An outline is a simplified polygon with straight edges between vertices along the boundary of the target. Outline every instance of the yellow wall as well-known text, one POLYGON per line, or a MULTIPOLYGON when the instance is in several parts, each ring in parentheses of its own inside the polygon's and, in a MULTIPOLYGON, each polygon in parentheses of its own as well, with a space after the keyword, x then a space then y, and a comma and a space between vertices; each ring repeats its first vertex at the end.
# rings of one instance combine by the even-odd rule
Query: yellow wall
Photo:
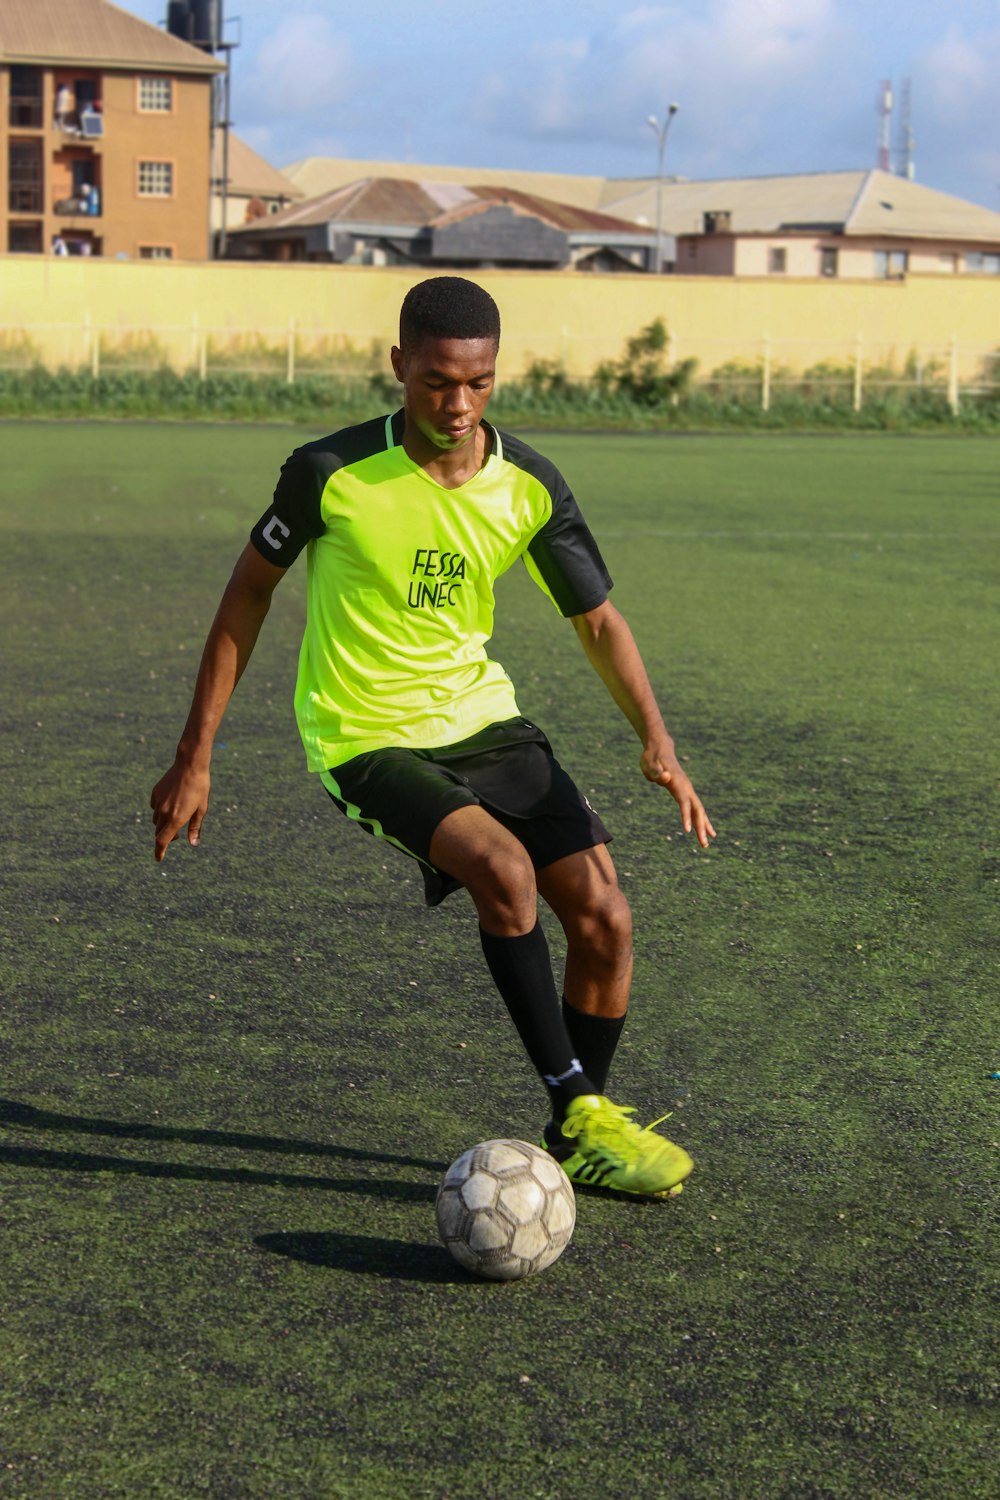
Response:
MULTIPOLYGON (((898 282, 689 277, 484 271, 476 277, 497 299, 505 322, 500 371, 511 376, 534 357, 562 358, 574 373, 590 373, 597 361, 620 354, 624 339, 661 315, 674 335, 676 358, 696 357, 703 374, 731 358, 758 358, 768 337, 773 361, 800 369, 820 359, 851 359, 860 334, 866 360, 905 359, 911 351, 941 358, 957 338, 962 378, 972 374, 988 351, 1000 349, 1000 277, 920 277, 898 282)), ((405 291, 425 273, 415 270, 295 265, 163 263, 11 255, 0 260, 0 362, 4 332, 26 330, 51 363, 86 363, 85 325, 105 331, 109 344, 133 332, 151 331, 179 369, 197 363, 200 341, 209 331, 217 343, 261 330, 267 343, 282 343, 293 318, 302 342, 346 340, 362 353, 377 344, 379 360, 395 339, 398 308, 405 291)))

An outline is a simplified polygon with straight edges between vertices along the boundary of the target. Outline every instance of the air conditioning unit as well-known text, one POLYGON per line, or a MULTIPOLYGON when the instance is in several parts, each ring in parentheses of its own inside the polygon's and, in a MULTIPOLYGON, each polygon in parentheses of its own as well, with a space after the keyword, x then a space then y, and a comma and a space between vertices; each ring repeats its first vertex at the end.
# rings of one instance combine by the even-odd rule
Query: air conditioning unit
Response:
POLYGON ((704 234, 727 233, 732 231, 732 216, 731 211, 706 211, 703 216, 704 234))

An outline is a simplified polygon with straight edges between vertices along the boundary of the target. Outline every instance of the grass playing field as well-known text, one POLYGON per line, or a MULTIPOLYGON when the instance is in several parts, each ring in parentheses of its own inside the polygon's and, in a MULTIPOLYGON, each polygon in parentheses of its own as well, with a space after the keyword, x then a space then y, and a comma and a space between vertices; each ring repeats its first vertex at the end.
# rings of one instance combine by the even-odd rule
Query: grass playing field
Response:
POLYGON ((519 569, 501 583, 495 654, 615 832, 614 854, 638 925, 635 1003, 611 1091, 647 1119, 673 1109, 669 1131, 696 1155, 696 1175, 670 1206, 580 1195, 575 1240, 555 1267, 519 1285, 469 1281, 435 1243, 433 1192, 446 1163, 474 1141, 501 1134, 536 1138, 544 1101, 486 979, 465 898, 426 913, 412 868, 341 822, 304 769, 289 709, 304 583, 298 568, 282 588, 222 734, 203 846, 153 864, 148 789, 170 762, 216 597, 296 435, 279 429, 19 424, 2 428, 3 828, 0 1043, 0 1495, 32 1500, 593 1500, 987 1500, 997 1494, 997 902, 996 753, 998 447, 980 438, 539 438, 570 479, 602 544, 677 740, 721 835, 708 855, 678 835, 672 801, 639 778, 636 747, 565 625, 519 569))

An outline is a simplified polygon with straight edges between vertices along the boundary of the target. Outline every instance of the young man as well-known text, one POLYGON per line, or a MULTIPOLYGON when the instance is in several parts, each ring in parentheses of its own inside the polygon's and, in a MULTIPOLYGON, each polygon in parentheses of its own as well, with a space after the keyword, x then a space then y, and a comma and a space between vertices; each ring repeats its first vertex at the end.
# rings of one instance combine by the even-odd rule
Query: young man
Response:
POLYGON ((544 457, 485 421, 500 337, 499 312, 485 290, 459 277, 440 277, 414 286, 405 299, 391 365, 403 389, 403 410, 304 445, 283 466, 275 494, 237 564, 206 642, 190 712, 172 767, 151 793, 157 861, 186 824, 189 843, 197 846, 209 796, 211 748, 228 701, 250 657, 274 589, 301 550, 307 551, 308 601, 294 704, 308 762, 342 813, 420 861, 430 906, 464 885, 475 904, 486 961, 530 1058, 548 1089, 552 1113, 543 1140, 573 1180, 644 1195, 671 1196, 692 1168, 691 1158, 602 1093, 627 1010, 631 972, 631 917, 606 846, 610 833, 555 759, 542 731, 520 716, 509 677, 485 652, 493 631, 494 579, 519 558, 575 629, 585 653, 642 741, 641 773, 672 792, 684 826, 706 847, 715 830, 673 750, 628 626, 608 599, 611 579, 564 479, 544 457), (539 893, 556 914, 568 942, 561 1004, 536 906, 539 893))

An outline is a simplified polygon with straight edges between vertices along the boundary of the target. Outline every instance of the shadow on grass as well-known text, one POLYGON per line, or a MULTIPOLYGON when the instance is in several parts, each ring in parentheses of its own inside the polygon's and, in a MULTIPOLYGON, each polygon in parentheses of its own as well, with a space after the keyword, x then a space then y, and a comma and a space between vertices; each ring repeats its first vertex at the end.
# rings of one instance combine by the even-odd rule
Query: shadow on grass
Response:
POLYGON ((261 1249, 314 1265, 393 1279, 441 1283, 467 1283, 479 1280, 460 1268, 442 1247, 366 1236, 331 1232, 298 1231, 267 1234, 255 1237, 254 1243, 261 1249))
MULTIPOLYGON (((175 1162, 147 1161, 71 1149, 66 1151, 14 1144, 0 1146, 0 1165, 82 1173, 102 1173, 223 1183, 235 1183, 360 1194, 411 1202, 434 1201, 437 1183, 407 1183, 394 1178, 348 1178, 245 1167, 219 1167, 175 1162)), ((213 1147, 222 1146, 257 1152, 322 1156, 361 1162, 428 1169, 438 1175, 445 1170, 445 1163, 287 1138, 135 1123, 59 1114, 14 1101, 0 1099, 0 1125, 157 1142, 185 1143, 213 1147)))
POLYGON ((17 1101, 0 1099, 0 1124, 76 1134, 91 1134, 111 1137, 229 1147, 249 1151, 294 1155, 310 1155, 422 1168, 441 1174, 445 1171, 447 1163, 294 1138, 263 1136, 246 1133, 121 1121, 61 1114, 37 1108, 17 1101))
POLYGON ((342 1178, 264 1171, 248 1168, 216 1168, 169 1162, 145 1162, 127 1158, 72 1151, 61 1152, 32 1147, 0 1146, 0 1169, 5 1165, 80 1173, 100 1173, 221 1183, 236 1183, 297 1189, 318 1189, 330 1192, 351 1193, 412 1202, 434 1202, 437 1184, 419 1184, 372 1178, 342 1178))

